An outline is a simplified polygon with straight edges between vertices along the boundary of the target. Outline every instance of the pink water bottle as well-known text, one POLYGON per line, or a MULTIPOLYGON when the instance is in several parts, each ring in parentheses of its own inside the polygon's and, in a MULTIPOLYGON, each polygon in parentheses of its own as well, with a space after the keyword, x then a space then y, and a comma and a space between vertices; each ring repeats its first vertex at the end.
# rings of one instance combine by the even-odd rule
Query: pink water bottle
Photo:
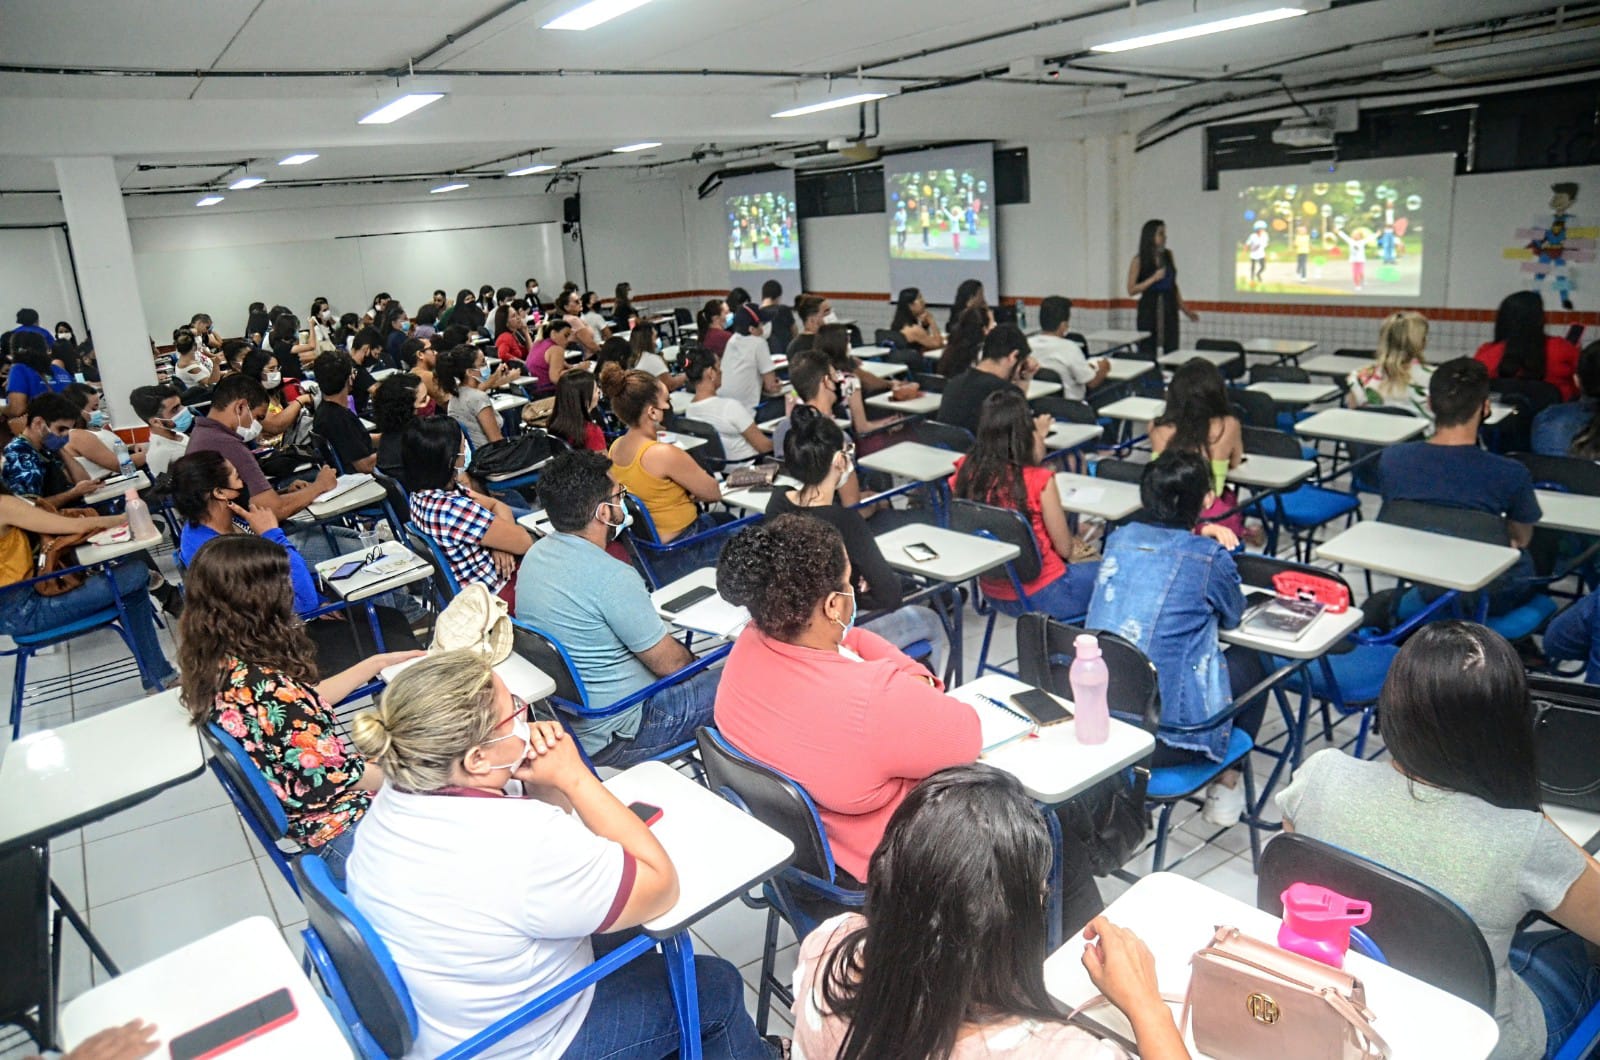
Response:
POLYGON ((136 540, 147 540, 159 537, 159 532, 155 526, 151 515, 146 504, 140 497, 136 489, 130 488, 125 492, 125 512, 132 538, 136 540))
POLYGON ((1081 634, 1076 637, 1074 647, 1075 657, 1070 667, 1069 676, 1075 713, 1075 731, 1078 742, 1085 744, 1101 744, 1108 739, 1110 722, 1107 695, 1109 677, 1096 636, 1090 634, 1081 634))
POLYGON ((1283 921, 1278 934, 1278 945, 1282 948, 1336 967, 1341 967, 1350 943, 1350 929, 1367 923, 1372 915, 1370 903, 1347 898, 1324 887, 1297 881, 1280 894, 1284 909, 1283 921))

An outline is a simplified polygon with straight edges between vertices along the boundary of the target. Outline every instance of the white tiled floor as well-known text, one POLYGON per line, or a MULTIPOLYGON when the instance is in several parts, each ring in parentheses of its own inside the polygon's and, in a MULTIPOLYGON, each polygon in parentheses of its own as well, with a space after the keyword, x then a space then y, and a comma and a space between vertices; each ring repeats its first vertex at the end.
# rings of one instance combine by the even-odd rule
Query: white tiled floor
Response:
MULTIPOLYGON (((117 961, 128 969, 242 918, 259 914, 275 917, 296 954, 305 917, 299 903, 234 812, 210 772, 146 803, 52 842, 52 875, 117 961)), ((1175 869, 1243 900, 1254 902, 1255 884, 1246 829, 1236 825, 1202 846, 1217 830, 1199 820, 1196 807, 1184 806, 1176 812, 1168 862, 1201 847, 1175 869)), ((721 955, 739 967, 748 986, 745 1000, 754 1013, 766 914, 735 901, 707 917, 694 928, 697 952, 721 955)), ((140 694, 136 681, 130 680, 27 712, 24 733, 82 718, 121 704, 140 694)), ((113 634, 87 636, 31 663, 29 677, 40 680, 124 656, 124 648, 113 634)), ((70 930, 63 950, 63 1002, 106 977, 70 930)), ((991 663, 1009 667, 1015 659, 1014 620, 999 618, 991 663)), ((976 671, 983 622, 968 610, 963 658, 969 679, 976 671)), ((780 926, 777 974, 787 983, 798 951, 789 927, 780 926)), ((26 1054, 14 1036, 0 1037, 0 1058, 26 1054)), ((1101 894, 1108 904, 1127 887, 1118 880, 1100 880, 1101 894)), ((787 1012, 775 1007, 771 1031, 788 1031, 787 1012)), ((1147 871, 1151 856, 1148 848, 1129 863, 1133 872, 1147 871)), ((1269 711, 1263 739, 1283 730, 1275 711, 1269 711)), ((0 687, 9 687, 9 663, 0 668, 0 687)), ((1264 777, 1270 762, 1256 764, 1256 777, 1264 777)), ((167 632, 162 634, 170 658, 176 658, 167 632)), ((9 742, 9 732, 0 732, 0 749, 9 742)), ((1319 729, 1309 750, 1322 745, 1319 729)))

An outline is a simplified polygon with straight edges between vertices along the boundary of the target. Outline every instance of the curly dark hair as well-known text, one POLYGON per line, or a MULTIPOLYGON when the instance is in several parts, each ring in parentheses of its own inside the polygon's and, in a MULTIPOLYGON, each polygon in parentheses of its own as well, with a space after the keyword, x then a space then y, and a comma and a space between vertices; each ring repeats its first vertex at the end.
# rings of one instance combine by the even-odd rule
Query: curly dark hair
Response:
POLYGON ((315 649, 294 609, 288 552, 279 544, 253 535, 233 534, 217 536, 199 548, 185 575, 186 601, 178 631, 181 699, 197 727, 210 720, 218 693, 226 686, 231 665, 238 661, 274 671, 307 685, 318 682, 315 649))
POLYGON ((422 381, 418 376, 408 373, 398 373, 387 377, 378 386, 372 398, 372 419, 379 433, 386 433, 403 430, 415 416, 415 394, 422 381))
POLYGON ((791 512, 745 529, 725 546, 717 565, 716 585, 723 598, 736 605, 747 607, 758 630, 783 642, 793 642, 807 626, 816 608, 831 593, 845 590, 846 554, 842 538, 836 529, 819 519, 791 512))

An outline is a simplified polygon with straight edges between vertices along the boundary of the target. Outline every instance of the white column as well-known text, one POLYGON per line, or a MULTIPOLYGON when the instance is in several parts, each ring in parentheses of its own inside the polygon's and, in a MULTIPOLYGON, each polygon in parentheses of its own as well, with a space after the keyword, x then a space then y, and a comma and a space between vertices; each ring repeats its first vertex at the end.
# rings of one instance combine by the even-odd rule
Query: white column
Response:
POLYGON ((104 393, 103 402, 116 429, 142 426, 129 406, 129 395, 135 387, 156 383, 149 331, 138 287, 128 225, 121 191, 111 157, 56 158, 54 162, 82 297, 87 326, 93 336, 104 393))

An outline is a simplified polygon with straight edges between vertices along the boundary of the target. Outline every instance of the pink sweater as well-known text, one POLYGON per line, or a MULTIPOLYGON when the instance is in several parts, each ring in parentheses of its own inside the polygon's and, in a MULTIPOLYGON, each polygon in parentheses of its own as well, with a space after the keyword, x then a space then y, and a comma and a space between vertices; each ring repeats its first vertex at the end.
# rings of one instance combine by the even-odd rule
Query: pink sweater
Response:
POLYGON ((869 861, 894 810, 918 781, 942 768, 975 761, 981 749, 980 725, 972 708, 926 683, 927 671, 875 633, 854 627, 845 636, 844 645, 866 661, 769 639, 751 625, 739 637, 724 668, 715 703, 715 725, 737 749, 797 780, 816 802, 838 866, 864 882, 869 861))

